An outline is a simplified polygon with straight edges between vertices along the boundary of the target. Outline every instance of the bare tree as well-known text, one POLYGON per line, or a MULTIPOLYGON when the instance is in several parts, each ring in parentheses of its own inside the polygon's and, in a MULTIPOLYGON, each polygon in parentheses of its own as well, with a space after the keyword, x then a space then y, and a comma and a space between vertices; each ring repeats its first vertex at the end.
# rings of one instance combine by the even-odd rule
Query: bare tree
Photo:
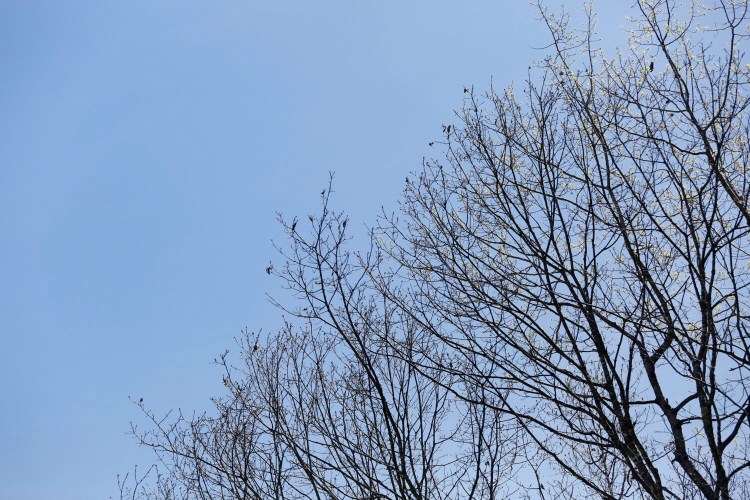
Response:
POLYGON ((748 86, 750 73, 742 48, 747 39, 747 2, 729 1, 679 6, 668 0, 637 1, 629 46, 608 59, 597 46, 592 12, 584 30, 571 29, 566 18, 538 8, 552 36, 551 55, 531 71, 521 94, 512 89, 480 95, 467 87, 459 124, 443 125, 445 159, 429 161, 407 182, 399 215, 383 217, 364 253, 349 250, 346 216, 328 210, 329 187, 323 194, 323 212, 303 224, 283 222, 292 243, 281 250, 287 264, 267 272, 281 276, 299 301, 297 306, 278 304, 290 322, 275 336, 244 334, 238 367, 222 356, 227 394, 215 401, 217 415, 158 417, 147 410, 152 428, 135 434, 158 454, 162 474, 156 483, 163 493, 148 492, 142 481, 122 494, 175 498, 371 498, 420 499, 467 498, 750 498, 749 286, 750 207, 748 86))
POLYGON ((407 185, 401 222, 387 219, 380 229, 408 292, 390 293, 386 281, 381 289, 439 345, 464 364, 458 374, 437 357, 423 364, 425 370, 448 370, 464 382, 453 394, 512 417, 562 480, 574 479, 576 491, 608 498, 739 498, 748 496, 748 362, 748 308, 750 304, 748 242, 748 71, 741 48, 747 38, 747 2, 716 2, 711 6, 695 4, 681 11, 670 1, 640 1, 629 50, 608 59, 594 46, 593 15, 582 35, 539 6, 552 35, 554 51, 518 96, 513 89, 480 97, 470 93, 461 117, 463 123, 446 134, 447 162, 428 162, 416 181, 407 185), (464 388, 480 387, 490 396, 478 401, 464 388))

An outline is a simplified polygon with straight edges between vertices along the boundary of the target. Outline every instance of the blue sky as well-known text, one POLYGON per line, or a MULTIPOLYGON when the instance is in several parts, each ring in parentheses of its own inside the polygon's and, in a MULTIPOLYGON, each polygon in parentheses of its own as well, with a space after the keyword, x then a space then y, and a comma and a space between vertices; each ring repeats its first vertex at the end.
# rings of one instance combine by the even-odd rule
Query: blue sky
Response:
MULTIPOLYGON (((269 260, 278 260, 270 240, 284 241, 274 213, 292 216, 316 212, 330 170, 336 172, 333 204, 362 227, 384 208, 395 210, 404 177, 434 152, 428 146, 461 105, 463 85, 487 90, 492 78, 497 87, 524 80, 528 63, 543 56, 548 38, 533 9, 523 1, 426 2, 258 1, 0 1, 0 378, 0 499, 101 499, 116 495, 116 476, 152 459, 125 433, 140 414, 127 398, 143 398, 157 413, 178 407, 188 411, 210 409, 209 396, 221 393, 221 375, 210 361, 233 343, 242 328, 273 330, 281 324, 281 316, 267 301, 266 294, 281 296, 280 283, 263 272, 269 260)), ((627 10, 603 14, 607 32, 614 34, 627 10)))

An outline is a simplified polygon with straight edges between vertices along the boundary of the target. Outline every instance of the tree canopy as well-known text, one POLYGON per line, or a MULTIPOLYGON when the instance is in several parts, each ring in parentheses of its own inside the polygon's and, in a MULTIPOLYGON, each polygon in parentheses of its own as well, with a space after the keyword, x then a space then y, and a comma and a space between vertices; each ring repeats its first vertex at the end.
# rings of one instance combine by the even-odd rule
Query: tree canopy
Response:
POLYGON ((330 208, 328 188, 319 214, 299 221, 280 218, 290 240, 280 249, 285 265, 271 269, 295 295, 298 302, 278 304, 288 322, 272 336, 248 333, 240 340, 241 364, 222 357, 226 393, 216 399, 216 414, 159 417, 141 406, 154 425, 135 436, 159 456, 159 472, 123 485, 123 496, 171 498, 324 498, 347 499, 549 498, 750 498, 750 331, 750 207, 748 84, 750 71, 743 48, 748 36, 747 1, 722 1, 681 5, 668 0, 639 0, 630 23, 630 45, 607 56, 597 45, 593 12, 583 28, 573 29, 565 16, 538 9, 552 36, 548 56, 531 68, 524 87, 481 93, 466 88, 463 108, 434 145, 439 155, 407 178, 399 211, 387 213, 374 225, 365 251, 354 251, 345 215, 330 208))

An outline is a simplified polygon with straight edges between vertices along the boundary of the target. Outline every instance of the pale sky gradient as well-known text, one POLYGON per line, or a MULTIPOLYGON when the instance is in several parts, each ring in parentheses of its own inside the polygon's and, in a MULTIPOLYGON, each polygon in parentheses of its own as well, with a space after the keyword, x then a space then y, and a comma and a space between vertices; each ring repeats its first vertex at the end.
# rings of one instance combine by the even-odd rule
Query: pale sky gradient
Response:
MULTIPOLYGON (((372 221, 383 206, 394 211, 405 176, 435 151, 427 147, 462 104, 464 85, 483 90, 525 80, 528 63, 543 56, 548 37, 527 1, 313 1, 3 0, 0 4, 0 402, 0 500, 94 500, 116 495, 116 474, 150 462, 151 455, 139 449, 125 432, 140 415, 127 397, 142 398, 158 413, 177 406, 190 412, 210 409, 209 396, 221 393, 221 374, 211 363, 243 328, 273 330, 282 322, 265 295, 281 295, 280 283, 264 273, 268 260, 278 260, 270 240, 284 241, 274 215, 278 211, 291 216, 315 213, 330 170, 336 172, 334 208, 346 210, 359 228, 372 221)), ((602 14, 603 31, 616 38, 627 6, 602 14)), ((578 12, 582 1, 567 4, 578 12)))

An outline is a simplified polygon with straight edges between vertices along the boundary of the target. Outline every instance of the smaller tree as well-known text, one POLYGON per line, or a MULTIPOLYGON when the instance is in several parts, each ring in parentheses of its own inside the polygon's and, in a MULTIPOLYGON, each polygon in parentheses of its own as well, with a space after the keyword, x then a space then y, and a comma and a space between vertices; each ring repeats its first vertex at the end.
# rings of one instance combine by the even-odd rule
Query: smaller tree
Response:
MULTIPOLYGON (((425 346, 414 345, 424 339, 416 324, 387 302, 371 281, 372 269, 379 264, 377 254, 353 255, 346 250, 346 218, 328 211, 326 194, 321 218, 310 218, 311 237, 303 238, 295 223, 284 224, 291 239, 290 249, 285 252, 286 264, 279 274, 290 290, 299 295, 302 305, 293 309, 278 306, 297 320, 288 323, 278 334, 266 336, 245 332, 238 342, 241 364, 233 367, 226 354, 216 361, 223 369, 227 395, 214 400, 217 413, 189 417, 180 412, 160 418, 138 403, 151 424, 146 433, 132 428, 139 442, 155 451, 164 474, 156 479, 158 492, 169 491, 168 498, 286 498, 397 499, 502 498, 514 490, 507 472, 522 454, 517 441, 505 437, 506 430, 497 413, 455 398, 445 387, 453 385, 451 373, 434 371, 427 377, 419 368, 425 346), (399 345, 399 356, 392 352, 393 345, 399 345)), ((167 498, 138 484, 126 492, 136 498, 167 498)))

